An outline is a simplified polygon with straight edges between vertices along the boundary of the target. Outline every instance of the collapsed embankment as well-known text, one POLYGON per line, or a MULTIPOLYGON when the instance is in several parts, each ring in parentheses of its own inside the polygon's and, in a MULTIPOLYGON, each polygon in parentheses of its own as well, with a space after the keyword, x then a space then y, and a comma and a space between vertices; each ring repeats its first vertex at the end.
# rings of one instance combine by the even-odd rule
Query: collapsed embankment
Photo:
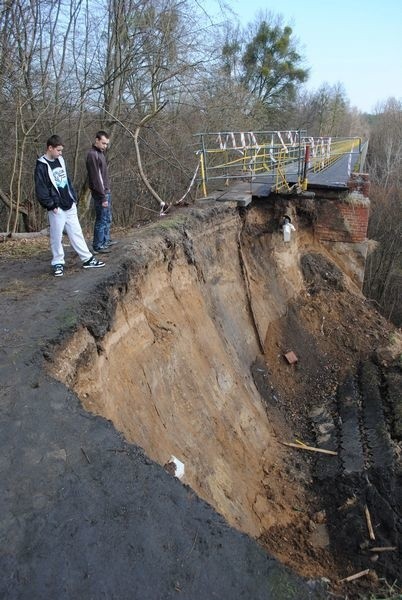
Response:
POLYGON ((87 409, 110 419, 129 440, 141 446, 151 458, 163 465, 173 454, 185 464, 185 481, 202 497, 207 500, 234 525, 255 537, 274 523, 288 524, 289 516, 282 506, 269 501, 264 490, 265 481, 275 463, 279 469, 286 451, 278 444, 274 428, 275 420, 268 418, 253 380, 250 368, 259 354, 269 324, 285 314, 288 302, 299 292, 302 284, 295 254, 297 246, 285 247, 279 235, 245 241, 241 234, 244 222, 235 211, 211 215, 207 223, 202 220, 165 230, 165 236, 156 235, 149 247, 150 256, 145 269, 127 282, 127 289, 116 300, 116 310, 108 332, 97 340, 86 327, 80 329, 60 354, 55 373, 74 389, 87 409))
MULTIPOLYGON (((309 443, 317 443, 308 416, 312 409, 327 410, 345 376, 356 374, 359 362, 370 357, 374 348, 386 345, 389 332, 385 323, 367 307, 357 288, 333 263, 328 249, 316 243, 307 223, 305 228, 300 215, 297 233, 289 244, 284 243, 279 226, 278 211, 262 204, 240 214, 231 207, 205 205, 203 209, 174 214, 165 224, 146 228, 131 244, 132 257, 122 267, 121 276, 86 307, 80 326, 58 349, 50 371, 77 394, 86 410, 110 419, 129 441, 141 446, 150 457, 164 466, 172 454, 185 464, 184 482, 211 504, 235 527, 263 541, 271 552, 306 576, 330 576, 348 566, 331 552, 322 487, 318 498, 314 492, 312 460, 281 444, 302 436, 309 443), (300 359, 296 365, 288 365, 283 354, 292 349, 300 359)), ((337 471, 338 457, 325 457, 332 488, 337 471)))

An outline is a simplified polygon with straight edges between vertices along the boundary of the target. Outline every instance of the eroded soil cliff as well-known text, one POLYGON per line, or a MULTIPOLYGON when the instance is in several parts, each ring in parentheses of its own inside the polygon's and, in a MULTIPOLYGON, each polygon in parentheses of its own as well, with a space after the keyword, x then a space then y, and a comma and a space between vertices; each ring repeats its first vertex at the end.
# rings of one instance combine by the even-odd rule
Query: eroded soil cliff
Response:
MULTIPOLYGON (((357 595, 361 589, 376 589, 378 576, 394 581, 399 575, 401 543, 400 397, 397 392, 401 379, 400 338, 365 300, 327 247, 318 244, 300 213, 297 233, 289 244, 283 243, 276 210, 263 203, 241 213, 232 207, 206 203, 195 209, 178 211, 164 221, 129 234, 109 262, 109 274, 82 274, 74 267, 62 282, 53 282, 43 270, 46 260, 19 262, 25 273, 6 289, 1 298, 11 307, 13 299, 24 313, 33 295, 38 303, 32 328, 47 360, 48 372, 80 398, 82 415, 93 413, 109 420, 132 446, 120 445, 108 449, 115 471, 120 454, 131 456, 137 445, 156 463, 146 484, 154 512, 154 478, 182 488, 181 484, 161 470, 172 454, 185 464, 184 478, 191 504, 197 496, 211 504, 234 528, 257 539, 266 550, 304 577, 329 579, 332 593, 357 595), (292 448, 282 443, 299 441, 337 453, 325 455, 292 448), (339 584, 338 580, 364 568, 371 571, 356 584, 339 584), (29 270, 36 269, 38 278, 31 288, 25 284, 29 270), (375 541, 368 536, 366 506, 373 522, 375 541), (291 365, 284 357, 291 350, 298 361, 291 365), (373 551, 378 546, 394 550, 373 551)), ((183 598, 237 598, 225 588, 216 595, 204 591, 200 582, 188 574, 189 585, 176 581, 183 598)), ((88 470, 94 469, 90 430, 87 444, 80 438, 78 454, 88 470)), ((264 592, 247 590, 250 598, 296 598, 290 583, 283 596, 269 594, 268 575, 264 592)), ((135 532, 135 504, 125 499, 121 515, 135 532)), ((189 547, 192 558, 199 558, 200 533, 195 532, 189 547)), ((102 504, 98 499, 91 519, 97 532, 102 504)), ((57 410, 63 422, 72 394, 57 410)), ((52 450, 63 463, 63 478, 66 459, 59 445, 52 450)), ((42 375, 29 384, 36 392, 42 387, 42 375)), ((150 598, 171 598, 151 588, 150 598)), ((216 551, 205 541, 205 553, 216 558, 216 551)), ((161 495, 155 516, 164 510, 161 495)), ((6 327, 15 340, 17 326, 6 327)), ((172 535, 175 557, 178 531, 172 535)), ((177 520, 185 508, 177 505, 177 520)), ((48 389, 50 403, 56 402, 48 389)), ((165 517, 171 519, 171 505, 165 517)))

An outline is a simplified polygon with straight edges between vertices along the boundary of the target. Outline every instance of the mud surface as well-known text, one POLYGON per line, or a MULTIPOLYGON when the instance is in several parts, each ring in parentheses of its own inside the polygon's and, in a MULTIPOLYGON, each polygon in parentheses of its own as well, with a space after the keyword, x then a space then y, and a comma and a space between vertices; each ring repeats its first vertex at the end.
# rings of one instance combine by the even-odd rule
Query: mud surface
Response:
MULTIPOLYGON (((5 492, 1 499, 1 533, 0 598, 26 598, 211 599, 363 598, 384 590, 384 583, 401 580, 401 368, 397 334, 352 287, 327 252, 299 231, 299 245, 284 249, 271 247, 275 226, 266 210, 244 216, 240 235, 232 231, 234 246, 228 244, 229 229, 220 232, 217 219, 240 220, 235 208, 211 205, 174 215, 163 223, 126 235, 107 260, 106 269, 83 271, 69 248, 65 277, 56 280, 49 273, 49 254, 45 249, 28 258, 0 257, 1 361, 1 479, 5 492), (257 541, 233 528, 213 508, 117 432, 112 422, 88 412, 72 391, 48 374, 59 348, 84 327, 95 344, 95 351, 83 353, 72 371, 70 361, 61 362, 68 387, 77 386, 77 377, 91 380, 91 371, 109 358, 106 341, 118 313, 126 314, 125 298, 154 293, 159 279, 166 273, 182 282, 182 275, 175 274, 182 255, 196 279, 208 289, 212 311, 225 339, 232 336, 231 360, 236 350, 274 431, 264 469, 264 497, 259 496, 253 511, 271 505, 273 515, 284 515, 261 532, 257 541), (233 274, 217 265, 216 252, 223 262, 236 255, 245 284, 244 306, 233 293, 233 274), (210 229, 215 250, 206 246, 203 267, 191 226, 210 229), (333 457, 282 447, 281 441, 297 440, 338 453, 333 457), (253 338, 247 345, 234 325, 239 313, 247 316, 253 338), (339 584, 340 579, 365 568, 371 573, 354 583, 339 584), (375 539, 369 538, 365 508, 370 512, 375 539), (153 282, 149 278, 150 264, 161 263, 153 282), (283 358, 291 350, 298 360, 292 366, 283 358), (226 304, 216 290, 227 290, 226 304), (375 547, 393 548, 385 552, 372 552, 375 547)), ((158 343, 165 344, 175 332, 174 323, 188 313, 147 317, 158 343)), ((228 394, 230 381, 224 371, 217 370, 216 387, 228 394)), ((170 353, 152 369, 165 375, 174 344, 166 346, 170 353)), ((102 406, 107 383, 90 400, 102 406)), ((129 375, 134 383, 140 379, 138 369, 129 375)), ((167 294, 161 298, 170 307, 167 294)))

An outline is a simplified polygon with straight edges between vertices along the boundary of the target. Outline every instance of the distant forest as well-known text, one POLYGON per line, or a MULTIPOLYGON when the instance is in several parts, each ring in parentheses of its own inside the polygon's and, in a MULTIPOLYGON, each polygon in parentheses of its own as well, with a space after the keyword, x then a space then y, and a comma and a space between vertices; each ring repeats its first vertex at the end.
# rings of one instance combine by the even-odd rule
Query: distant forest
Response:
MULTIPOLYGON (((401 244, 402 102, 392 98, 377 108, 376 114, 366 115, 351 107, 342 84, 324 84, 315 92, 305 90, 309 72, 294 31, 279 17, 269 12, 243 28, 229 21, 216 24, 196 0, 1 0, 0 5, 0 125, 4 146, 0 158, 0 232, 38 231, 46 226, 46 216, 34 197, 33 174, 36 158, 44 152, 46 139, 54 132, 62 136, 70 175, 79 193, 82 226, 91 223, 89 196, 86 185, 84 159, 98 129, 106 129, 112 138, 108 158, 112 184, 115 226, 129 227, 159 210, 159 201, 170 203, 177 201, 187 190, 197 165, 198 132, 306 129, 311 136, 359 136, 370 141, 366 167, 371 177, 372 212, 369 236, 379 243, 368 259, 365 293, 376 301, 386 315, 401 325, 402 310, 398 303, 402 286, 401 244)), ((197 193, 195 185, 187 198, 190 203, 197 193)))

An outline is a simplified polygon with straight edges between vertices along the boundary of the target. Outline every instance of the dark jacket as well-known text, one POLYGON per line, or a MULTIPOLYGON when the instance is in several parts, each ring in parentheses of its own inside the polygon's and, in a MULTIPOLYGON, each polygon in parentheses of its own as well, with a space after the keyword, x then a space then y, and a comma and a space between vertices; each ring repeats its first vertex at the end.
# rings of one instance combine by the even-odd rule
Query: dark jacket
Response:
MULTIPOLYGON (((68 206, 59 193, 51 167, 43 155, 37 161, 34 175, 36 196, 41 205, 49 211, 59 207, 64 210, 69 210, 74 202, 77 203, 77 198, 76 193, 72 185, 70 180, 67 175, 68 185, 68 190, 71 201, 68 206)), ((57 158, 64 169, 67 173, 64 160, 62 156, 57 158)))
POLYGON ((87 154, 86 163, 91 194, 96 201, 104 202, 106 199, 106 193, 110 193, 110 186, 108 174, 108 170, 105 156, 103 152, 93 145, 87 154))

